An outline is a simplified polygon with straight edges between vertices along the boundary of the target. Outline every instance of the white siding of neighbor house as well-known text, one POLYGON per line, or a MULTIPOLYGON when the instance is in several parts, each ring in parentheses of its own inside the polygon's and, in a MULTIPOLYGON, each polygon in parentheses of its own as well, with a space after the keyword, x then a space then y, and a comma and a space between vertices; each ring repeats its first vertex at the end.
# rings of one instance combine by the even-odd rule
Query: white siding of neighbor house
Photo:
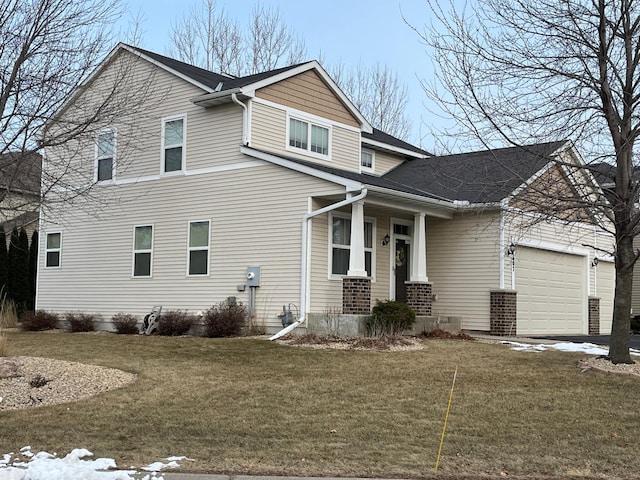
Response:
POLYGON ((246 267, 261 266, 261 286, 257 289, 256 310, 259 319, 274 327, 279 324, 276 315, 285 303, 299 304, 300 291, 301 220, 307 209, 309 195, 337 194, 344 188, 270 164, 255 167, 193 176, 168 178, 121 187, 122 203, 99 216, 86 215, 69 219, 60 212, 60 224, 45 224, 42 229, 37 307, 60 313, 73 310, 101 313, 105 319, 120 311, 142 316, 154 305, 163 305, 163 309, 185 309, 192 313, 205 309, 229 296, 235 296, 246 305, 249 291, 238 292, 236 286, 246 282, 246 267), (211 220, 210 274, 205 277, 187 277, 187 233, 189 220, 211 220), (153 224, 153 278, 132 278, 133 226, 153 224), (61 267, 56 269, 44 268, 46 231, 62 231, 61 267))
POLYGON ((497 214, 487 213, 482 214, 468 213, 456 215, 453 220, 427 219, 427 273, 429 281, 433 283, 433 293, 437 295, 437 300, 433 302, 433 315, 438 316, 449 316, 462 317, 462 328, 472 330, 489 330, 490 323, 489 312, 490 291, 499 288, 499 218, 497 214))
POLYGON ((600 299, 600 334, 605 335, 610 334, 611 330, 613 315, 613 305, 615 282, 615 263, 601 260, 596 268, 597 281, 594 290, 592 290, 592 295, 600 299))
POLYGON ((297 150, 287 150, 287 113, 284 107, 280 108, 274 105, 261 103, 257 100, 252 102, 251 139, 251 145, 255 148, 265 150, 278 155, 283 155, 338 168, 355 171, 359 171, 360 159, 360 133, 352 128, 345 128, 339 124, 331 125, 330 158, 325 159, 303 153, 297 150))
MULTIPOLYGON (((633 273, 632 305, 632 316, 640 315, 640 264, 636 263, 633 273)), ((636 237, 634 240, 634 251, 640 249, 640 237, 636 237)))

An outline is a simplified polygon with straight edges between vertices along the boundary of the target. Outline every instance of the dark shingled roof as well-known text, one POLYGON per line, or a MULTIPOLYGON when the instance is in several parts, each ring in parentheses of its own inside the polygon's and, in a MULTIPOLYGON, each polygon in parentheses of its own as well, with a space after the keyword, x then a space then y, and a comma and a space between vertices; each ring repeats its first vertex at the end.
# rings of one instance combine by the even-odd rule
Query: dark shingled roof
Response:
POLYGON ((126 45, 131 49, 136 50, 158 62, 214 90, 222 81, 223 85, 221 91, 229 90, 242 87, 282 73, 297 67, 307 62, 297 64, 251 75, 240 77, 232 77, 212 72, 205 69, 152 52, 147 50, 132 46, 126 45))
POLYGON ((382 178, 429 192, 433 195, 473 203, 489 203, 498 202, 505 198, 524 182, 545 166, 551 159, 550 155, 564 145, 564 141, 517 147, 513 147, 418 159, 403 163, 382 177, 382 178))
POLYGON ((430 153, 422 149, 404 141, 382 131, 374 128, 372 133, 363 132, 361 137, 365 140, 371 140, 376 141, 407 150, 423 155, 430 156, 430 153))
POLYGON ((271 152, 254 148, 251 149, 264 153, 276 156, 295 163, 312 168, 316 170, 338 176, 346 179, 360 182, 364 184, 388 189, 410 194, 446 201, 453 201, 446 198, 440 197, 419 188, 399 183, 393 180, 374 175, 345 170, 333 167, 310 161, 303 160, 293 157, 282 155, 275 155, 271 152))

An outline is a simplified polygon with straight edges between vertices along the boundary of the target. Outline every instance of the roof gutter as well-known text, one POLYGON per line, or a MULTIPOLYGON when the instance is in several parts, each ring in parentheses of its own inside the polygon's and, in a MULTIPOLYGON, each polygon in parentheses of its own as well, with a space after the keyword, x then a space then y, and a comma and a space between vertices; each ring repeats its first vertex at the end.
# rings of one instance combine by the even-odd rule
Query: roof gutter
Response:
POLYGON ((190 101, 196 105, 205 108, 218 104, 222 103, 226 100, 233 101, 233 95, 241 94, 243 93, 241 88, 236 88, 228 90, 212 92, 190 98, 190 101))
POLYGON ((328 212, 354 203, 364 199, 368 195, 368 191, 365 187, 358 195, 349 197, 349 193, 346 199, 319 209, 308 213, 302 218, 302 244, 301 267, 301 289, 300 310, 302 313, 300 319, 271 336, 268 340, 275 340, 290 332, 306 321, 307 307, 307 293, 309 290, 310 277, 309 273, 309 260, 310 260, 308 240, 309 223, 311 219, 317 216, 328 212))
POLYGON ((372 192, 387 194, 410 200, 439 206, 447 209, 454 210, 458 208, 453 200, 442 198, 441 199, 413 194, 378 186, 366 185, 366 188, 372 192))

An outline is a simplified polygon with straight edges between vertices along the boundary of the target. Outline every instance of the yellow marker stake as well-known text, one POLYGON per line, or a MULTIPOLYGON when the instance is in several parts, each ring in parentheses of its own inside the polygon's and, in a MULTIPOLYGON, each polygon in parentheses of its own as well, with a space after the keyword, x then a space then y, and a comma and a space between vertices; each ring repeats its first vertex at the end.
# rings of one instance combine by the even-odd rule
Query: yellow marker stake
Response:
POLYGON ((455 383, 458 369, 458 366, 456 365, 449 399, 444 424, 439 448, 435 468, 435 473, 437 474, 443 444, 447 423, 450 410, 455 383))

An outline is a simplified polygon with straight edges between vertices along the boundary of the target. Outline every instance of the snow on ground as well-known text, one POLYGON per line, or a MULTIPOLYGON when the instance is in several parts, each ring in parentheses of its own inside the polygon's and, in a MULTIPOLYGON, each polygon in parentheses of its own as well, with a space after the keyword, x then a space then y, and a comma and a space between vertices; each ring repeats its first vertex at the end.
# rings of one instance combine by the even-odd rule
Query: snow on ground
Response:
MULTIPOLYGON (((114 459, 106 458, 86 459, 94 455, 86 449, 75 449, 63 458, 59 458, 56 454, 45 452, 32 453, 30 445, 21 449, 19 455, 14 455, 13 453, 3 454, 0 460, 0 480, 134 480, 133 474, 139 473, 134 470, 118 470, 114 459)), ((167 468, 175 468, 181 466, 178 462, 189 459, 183 455, 166 458, 167 462, 155 462, 143 468, 144 471, 152 473, 144 475, 141 480, 163 480, 163 476, 157 476, 157 472, 167 468)))
MULTIPOLYGON (((511 350, 524 351, 541 352, 549 349, 553 349, 565 352, 575 352, 593 355, 608 355, 608 348, 606 347, 590 343, 581 343, 563 342, 551 344, 546 344, 522 343, 510 341, 502 341, 501 344, 511 345, 511 350)), ((630 349, 630 355, 640 356, 640 351, 634 349, 630 349)))

